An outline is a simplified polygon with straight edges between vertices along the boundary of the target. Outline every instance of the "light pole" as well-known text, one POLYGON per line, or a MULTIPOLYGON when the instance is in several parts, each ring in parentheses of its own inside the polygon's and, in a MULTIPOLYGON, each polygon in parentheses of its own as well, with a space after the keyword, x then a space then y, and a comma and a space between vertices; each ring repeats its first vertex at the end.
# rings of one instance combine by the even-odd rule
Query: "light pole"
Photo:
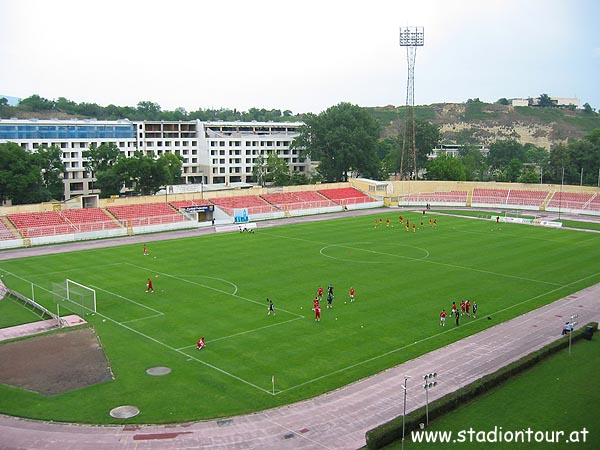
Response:
POLYGON ((437 377, 437 373, 433 372, 434 373, 430 373, 423 376, 424 381, 424 385, 423 386, 425 390, 426 394, 426 425, 428 426, 429 422, 428 403, 428 395, 429 389, 436 386, 437 385, 437 381, 431 381, 432 379, 437 377))
POLYGON ((564 183, 564 167, 563 165, 562 170, 561 184, 560 191, 559 203, 558 216, 558 220, 560 220, 561 216, 562 197, 562 191, 564 183))
POLYGON ((404 450, 405 430, 405 422, 406 408, 407 386, 407 380, 412 377, 404 375, 404 383, 402 387, 403 387, 404 393, 403 414, 402 425, 402 439, 401 450, 404 450))
POLYGON ((574 330, 574 327, 577 323, 574 319, 578 318, 578 314, 575 314, 570 317, 569 330, 569 355, 571 355, 571 348, 572 338, 572 334, 574 330))

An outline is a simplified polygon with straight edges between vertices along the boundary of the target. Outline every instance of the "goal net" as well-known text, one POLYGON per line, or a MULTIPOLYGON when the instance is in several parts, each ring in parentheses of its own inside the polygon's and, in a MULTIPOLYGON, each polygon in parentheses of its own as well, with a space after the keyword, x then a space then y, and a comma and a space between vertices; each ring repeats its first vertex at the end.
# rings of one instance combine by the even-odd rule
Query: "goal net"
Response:
POLYGON ((53 283, 53 294, 54 302, 62 308, 63 307, 74 313, 78 314, 82 317, 89 314, 96 313, 96 291, 89 287, 66 278, 65 283, 53 283))

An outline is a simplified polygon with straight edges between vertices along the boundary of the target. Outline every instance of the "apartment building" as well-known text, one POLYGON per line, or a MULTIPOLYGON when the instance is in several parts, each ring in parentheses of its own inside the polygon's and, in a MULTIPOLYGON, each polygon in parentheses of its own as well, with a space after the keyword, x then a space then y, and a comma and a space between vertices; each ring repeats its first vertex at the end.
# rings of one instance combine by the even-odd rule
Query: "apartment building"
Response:
POLYGON ((90 120, 26 119, 0 119, 0 142, 14 142, 31 153, 43 145, 61 148, 64 165, 65 200, 74 196, 98 193, 94 188, 93 179, 85 169, 83 153, 91 144, 114 143, 125 157, 130 157, 138 150, 149 156, 157 158, 166 153, 172 153, 182 158, 182 183, 226 184, 242 182, 250 183, 254 181, 252 173, 256 158, 260 156, 266 159, 271 152, 286 161, 292 171, 306 173, 310 170, 310 160, 301 158, 298 150, 290 147, 302 123, 249 122, 153 121, 130 121, 126 119, 111 121, 90 120))

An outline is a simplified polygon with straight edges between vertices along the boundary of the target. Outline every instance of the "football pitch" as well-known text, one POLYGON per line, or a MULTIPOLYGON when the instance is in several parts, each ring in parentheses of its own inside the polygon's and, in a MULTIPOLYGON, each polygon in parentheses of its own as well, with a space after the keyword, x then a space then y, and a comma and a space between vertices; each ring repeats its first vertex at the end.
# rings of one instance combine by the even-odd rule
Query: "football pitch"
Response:
POLYGON ((54 286, 70 279, 97 290, 97 312, 93 314, 73 305, 73 312, 79 314, 94 326, 116 379, 51 397, 0 384, 0 413, 42 419, 88 423, 115 423, 107 412, 119 405, 136 405, 142 412, 128 423, 164 423, 223 417, 279 406, 319 395, 376 373, 600 282, 599 234, 436 215, 396 211, 371 215, 257 229, 254 233, 225 233, 147 243, 149 255, 144 257, 141 244, 2 261, 0 271, 7 286, 29 296, 33 289, 36 301, 56 312, 54 286), (477 318, 462 318, 459 327, 449 317, 445 327, 440 327, 439 312, 464 299, 479 303, 477 318), (318 286, 326 287, 334 285, 333 309, 327 309, 323 298, 321 322, 315 322, 312 307, 318 286), (158 366, 170 367, 172 373, 161 377, 148 376, 145 370, 158 366), (414 233, 398 221, 399 214, 418 226, 414 233), (267 315, 267 297, 275 303, 276 315, 267 315), (195 342, 205 336, 207 347, 198 352, 195 342), (356 290, 356 302, 349 302, 350 286, 356 290), (145 291, 148 278, 153 281, 154 293, 145 291), (384 224, 374 227, 374 220, 381 217, 384 224), (437 227, 428 223, 436 217, 437 227))

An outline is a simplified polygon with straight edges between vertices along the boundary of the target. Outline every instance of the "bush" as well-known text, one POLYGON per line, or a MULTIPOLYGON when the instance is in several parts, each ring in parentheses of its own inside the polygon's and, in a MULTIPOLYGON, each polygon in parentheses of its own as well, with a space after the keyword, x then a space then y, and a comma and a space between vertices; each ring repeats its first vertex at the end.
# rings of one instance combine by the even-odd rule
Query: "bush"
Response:
MULTIPOLYGON (((429 404, 429 418, 432 420, 452 411, 468 401, 484 393, 516 375, 525 371, 539 362, 569 346, 569 337, 565 336, 539 350, 532 353, 472 383, 429 404)), ((402 439, 402 415, 371 430, 366 433, 367 449, 378 449, 402 439)), ((419 424, 425 422, 426 418, 425 406, 406 415, 405 426, 405 438, 411 431, 419 429, 419 424)), ((586 337, 598 329, 598 323, 593 322, 581 329, 573 332, 571 339, 572 343, 586 337)))

